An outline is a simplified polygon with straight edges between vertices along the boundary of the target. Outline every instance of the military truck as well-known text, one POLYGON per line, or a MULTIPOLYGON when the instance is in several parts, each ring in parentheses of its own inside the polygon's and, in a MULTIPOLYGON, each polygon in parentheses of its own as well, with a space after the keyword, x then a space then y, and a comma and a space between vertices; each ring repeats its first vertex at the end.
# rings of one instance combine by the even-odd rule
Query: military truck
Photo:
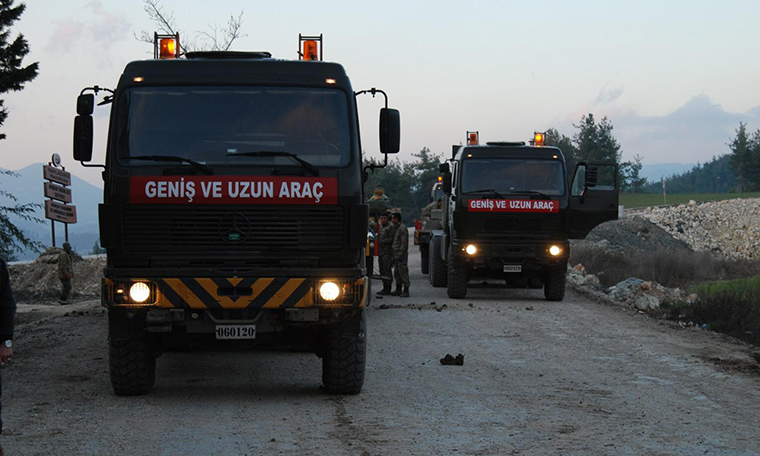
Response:
POLYGON ((251 347, 288 347, 315 352, 322 360, 322 382, 328 393, 359 394, 364 381, 366 352, 365 313, 369 284, 365 262, 369 214, 363 191, 362 151, 355 98, 364 93, 385 95, 385 107, 380 110, 380 152, 398 153, 400 137, 399 112, 388 107, 386 93, 375 88, 355 93, 342 65, 321 61, 321 37, 299 36, 299 60, 276 60, 267 52, 192 52, 179 56, 178 36, 155 36, 155 59, 128 63, 115 89, 86 88, 78 98, 74 134, 74 157, 86 166, 103 166, 104 202, 99 206, 100 240, 108 255, 102 287, 102 303, 108 310, 108 339, 111 382, 116 395, 148 394, 155 381, 156 359, 166 348, 199 342, 218 348, 251 347), (95 94, 108 94, 100 104, 112 104, 104 165, 91 165, 95 94))
POLYGON ((545 299, 558 302, 564 298, 566 269, 570 248, 568 239, 583 239, 591 229, 603 222, 617 218, 619 191, 617 165, 613 163, 579 163, 571 180, 567 180, 565 158, 560 148, 543 146, 542 140, 530 145, 520 142, 490 142, 482 146, 454 146, 452 158, 441 165, 445 198, 442 229, 433 231, 429 249, 430 281, 434 287, 446 287, 451 298, 464 298, 472 279, 501 280, 513 286, 543 287, 545 299))
MULTIPOLYGON (((415 220, 414 244, 418 246, 420 253, 422 274, 429 274, 429 244, 432 237, 433 230, 438 230, 442 229, 442 209, 434 208, 427 214, 422 214, 419 220, 415 220)), ((431 204, 443 198, 442 181, 442 175, 432 186, 428 199, 428 203, 431 204)))

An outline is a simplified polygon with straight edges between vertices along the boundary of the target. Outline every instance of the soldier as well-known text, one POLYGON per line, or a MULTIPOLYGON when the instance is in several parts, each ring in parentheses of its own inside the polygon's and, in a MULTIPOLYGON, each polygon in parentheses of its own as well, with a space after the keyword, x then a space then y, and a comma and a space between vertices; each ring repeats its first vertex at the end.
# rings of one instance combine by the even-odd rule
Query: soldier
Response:
POLYGON ((442 207, 442 199, 440 198, 426 206, 422 211, 422 215, 423 217, 427 217, 431 215, 433 209, 441 209, 442 207))
POLYGON ((388 214, 384 212, 380 218, 380 232, 378 254, 380 273, 382 276, 390 278, 387 280, 383 280, 383 289, 376 294, 383 296, 391 294, 393 273, 392 271, 393 263, 393 243, 396 230, 395 225, 389 223, 388 214))
POLYGON ((63 242, 63 251, 59 254, 58 261, 58 277, 62 285, 62 289, 59 301, 60 305, 65 305, 69 304, 68 298, 72 287, 71 284, 71 279, 73 276, 73 268, 71 254, 71 245, 67 242, 63 242))
POLYGON ((401 221, 401 215, 397 212, 392 214, 391 221, 396 228, 393 240, 393 245, 394 275, 396 282, 396 290, 390 293, 394 296, 409 297, 409 289, 410 283, 408 265, 408 251, 409 235, 407 227, 401 221))

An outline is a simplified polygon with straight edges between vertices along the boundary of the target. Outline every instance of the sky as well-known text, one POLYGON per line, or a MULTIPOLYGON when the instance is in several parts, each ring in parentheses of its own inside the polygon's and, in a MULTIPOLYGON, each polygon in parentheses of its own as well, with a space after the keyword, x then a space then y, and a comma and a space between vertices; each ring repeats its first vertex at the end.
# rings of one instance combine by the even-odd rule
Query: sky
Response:
MULTIPOLYGON (((406 162, 424 146, 441 155, 450 153, 452 144, 464 142, 466 131, 479 131, 481 141, 528 140, 533 132, 554 128, 571 137, 582 115, 610 118, 625 161, 641 155, 644 164, 705 162, 729 152, 727 145, 741 121, 753 132, 760 127, 760 29, 755 25, 760 13, 759 1, 524 1, 384 0, 255 2, 231 0, 161 0, 164 11, 173 15, 184 41, 202 42, 197 36, 214 24, 223 26, 231 15, 243 14, 242 37, 234 43, 233 50, 269 50, 275 58, 295 59, 299 34, 324 34, 324 60, 343 63, 355 90, 377 87, 388 92, 391 107, 401 110, 402 142, 398 158, 406 162)), ((31 50, 24 63, 40 62, 40 75, 22 91, 2 95, 10 114, 0 129, 8 138, 0 142, 0 168, 19 169, 33 163, 49 161, 52 153, 59 152, 67 169, 101 187, 99 170, 82 168, 71 156, 76 99, 82 88, 94 85, 114 88, 127 62, 152 58, 152 45, 138 41, 135 35, 156 30, 140 0, 26 0, 27 10, 11 31, 24 34, 31 50)), ((370 156, 378 157, 377 119, 382 100, 364 96, 359 99, 363 147, 370 156)), ((100 107, 96 113, 94 163, 103 163, 109 107, 100 107)))

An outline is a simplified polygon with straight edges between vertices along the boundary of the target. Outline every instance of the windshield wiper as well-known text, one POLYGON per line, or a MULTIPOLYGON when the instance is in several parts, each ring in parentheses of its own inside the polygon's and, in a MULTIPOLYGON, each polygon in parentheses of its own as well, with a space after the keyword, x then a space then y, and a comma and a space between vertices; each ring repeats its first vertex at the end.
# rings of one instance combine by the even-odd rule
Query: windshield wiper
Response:
POLYGON ((539 196, 545 199, 549 199, 551 198, 547 195, 539 191, 533 190, 516 190, 509 193, 520 194, 529 194, 533 196, 539 196))
POLYGON ((146 155, 142 156, 132 156, 127 158, 137 160, 164 161, 180 162, 189 164, 206 174, 210 175, 214 175, 214 170, 208 166, 187 158, 178 156, 150 155, 146 155))
POLYGON ((483 189, 467 192, 466 191, 467 194, 478 193, 490 193, 503 199, 506 199, 506 197, 492 188, 486 188, 488 189, 483 189))
POLYGON ((289 157, 295 160, 314 176, 319 176, 319 169, 309 162, 302 159, 293 153, 282 151, 257 151, 255 152, 244 152, 236 153, 232 152, 225 155, 230 156, 239 156, 262 157, 278 157, 280 156, 289 157))

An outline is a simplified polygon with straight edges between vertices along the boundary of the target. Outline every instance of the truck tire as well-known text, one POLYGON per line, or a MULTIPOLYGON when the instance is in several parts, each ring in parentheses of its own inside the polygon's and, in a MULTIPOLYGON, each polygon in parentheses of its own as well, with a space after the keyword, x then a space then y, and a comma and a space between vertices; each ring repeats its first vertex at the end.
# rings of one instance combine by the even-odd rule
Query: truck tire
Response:
POLYGON ((461 261, 456 260, 453 247, 449 249, 448 262, 447 293, 450 298, 457 299, 462 299, 466 297, 467 291, 467 271, 461 261))
POLYGON ((322 361, 323 365, 322 380, 325 390, 331 394, 360 394, 364 382, 366 358, 366 321, 365 312, 362 310, 358 318, 352 318, 347 321, 337 323, 328 329, 322 361))
POLYGON ((429 245, 420 244, 421 266, 421 270, 422 274, 429 274, 429 264, 430 260, 429 253, 429 245))
POLYGON ((544 282, 544 294, 546 299, 550 301, 563 301, 566 285, 566 266, 554 266, 547 269, 544 282))
POLYGON ((447 269, 446 264, 440 256, 441 248, 441 237, 432 237, 429 248, 429 278, 430 282, 433 287, 445 287, 447 284, 447 269))
POLYGON ((116 336, 109 334, 109 366, 111 383, 116 396, 131 396, 148 394, 155 383, 155 374, 156 360, 154 346, 151 335, 145 331, 145 320, 136 316, 130 318, 124 313, 109 315, 109 325, 121 325, 116 336))

